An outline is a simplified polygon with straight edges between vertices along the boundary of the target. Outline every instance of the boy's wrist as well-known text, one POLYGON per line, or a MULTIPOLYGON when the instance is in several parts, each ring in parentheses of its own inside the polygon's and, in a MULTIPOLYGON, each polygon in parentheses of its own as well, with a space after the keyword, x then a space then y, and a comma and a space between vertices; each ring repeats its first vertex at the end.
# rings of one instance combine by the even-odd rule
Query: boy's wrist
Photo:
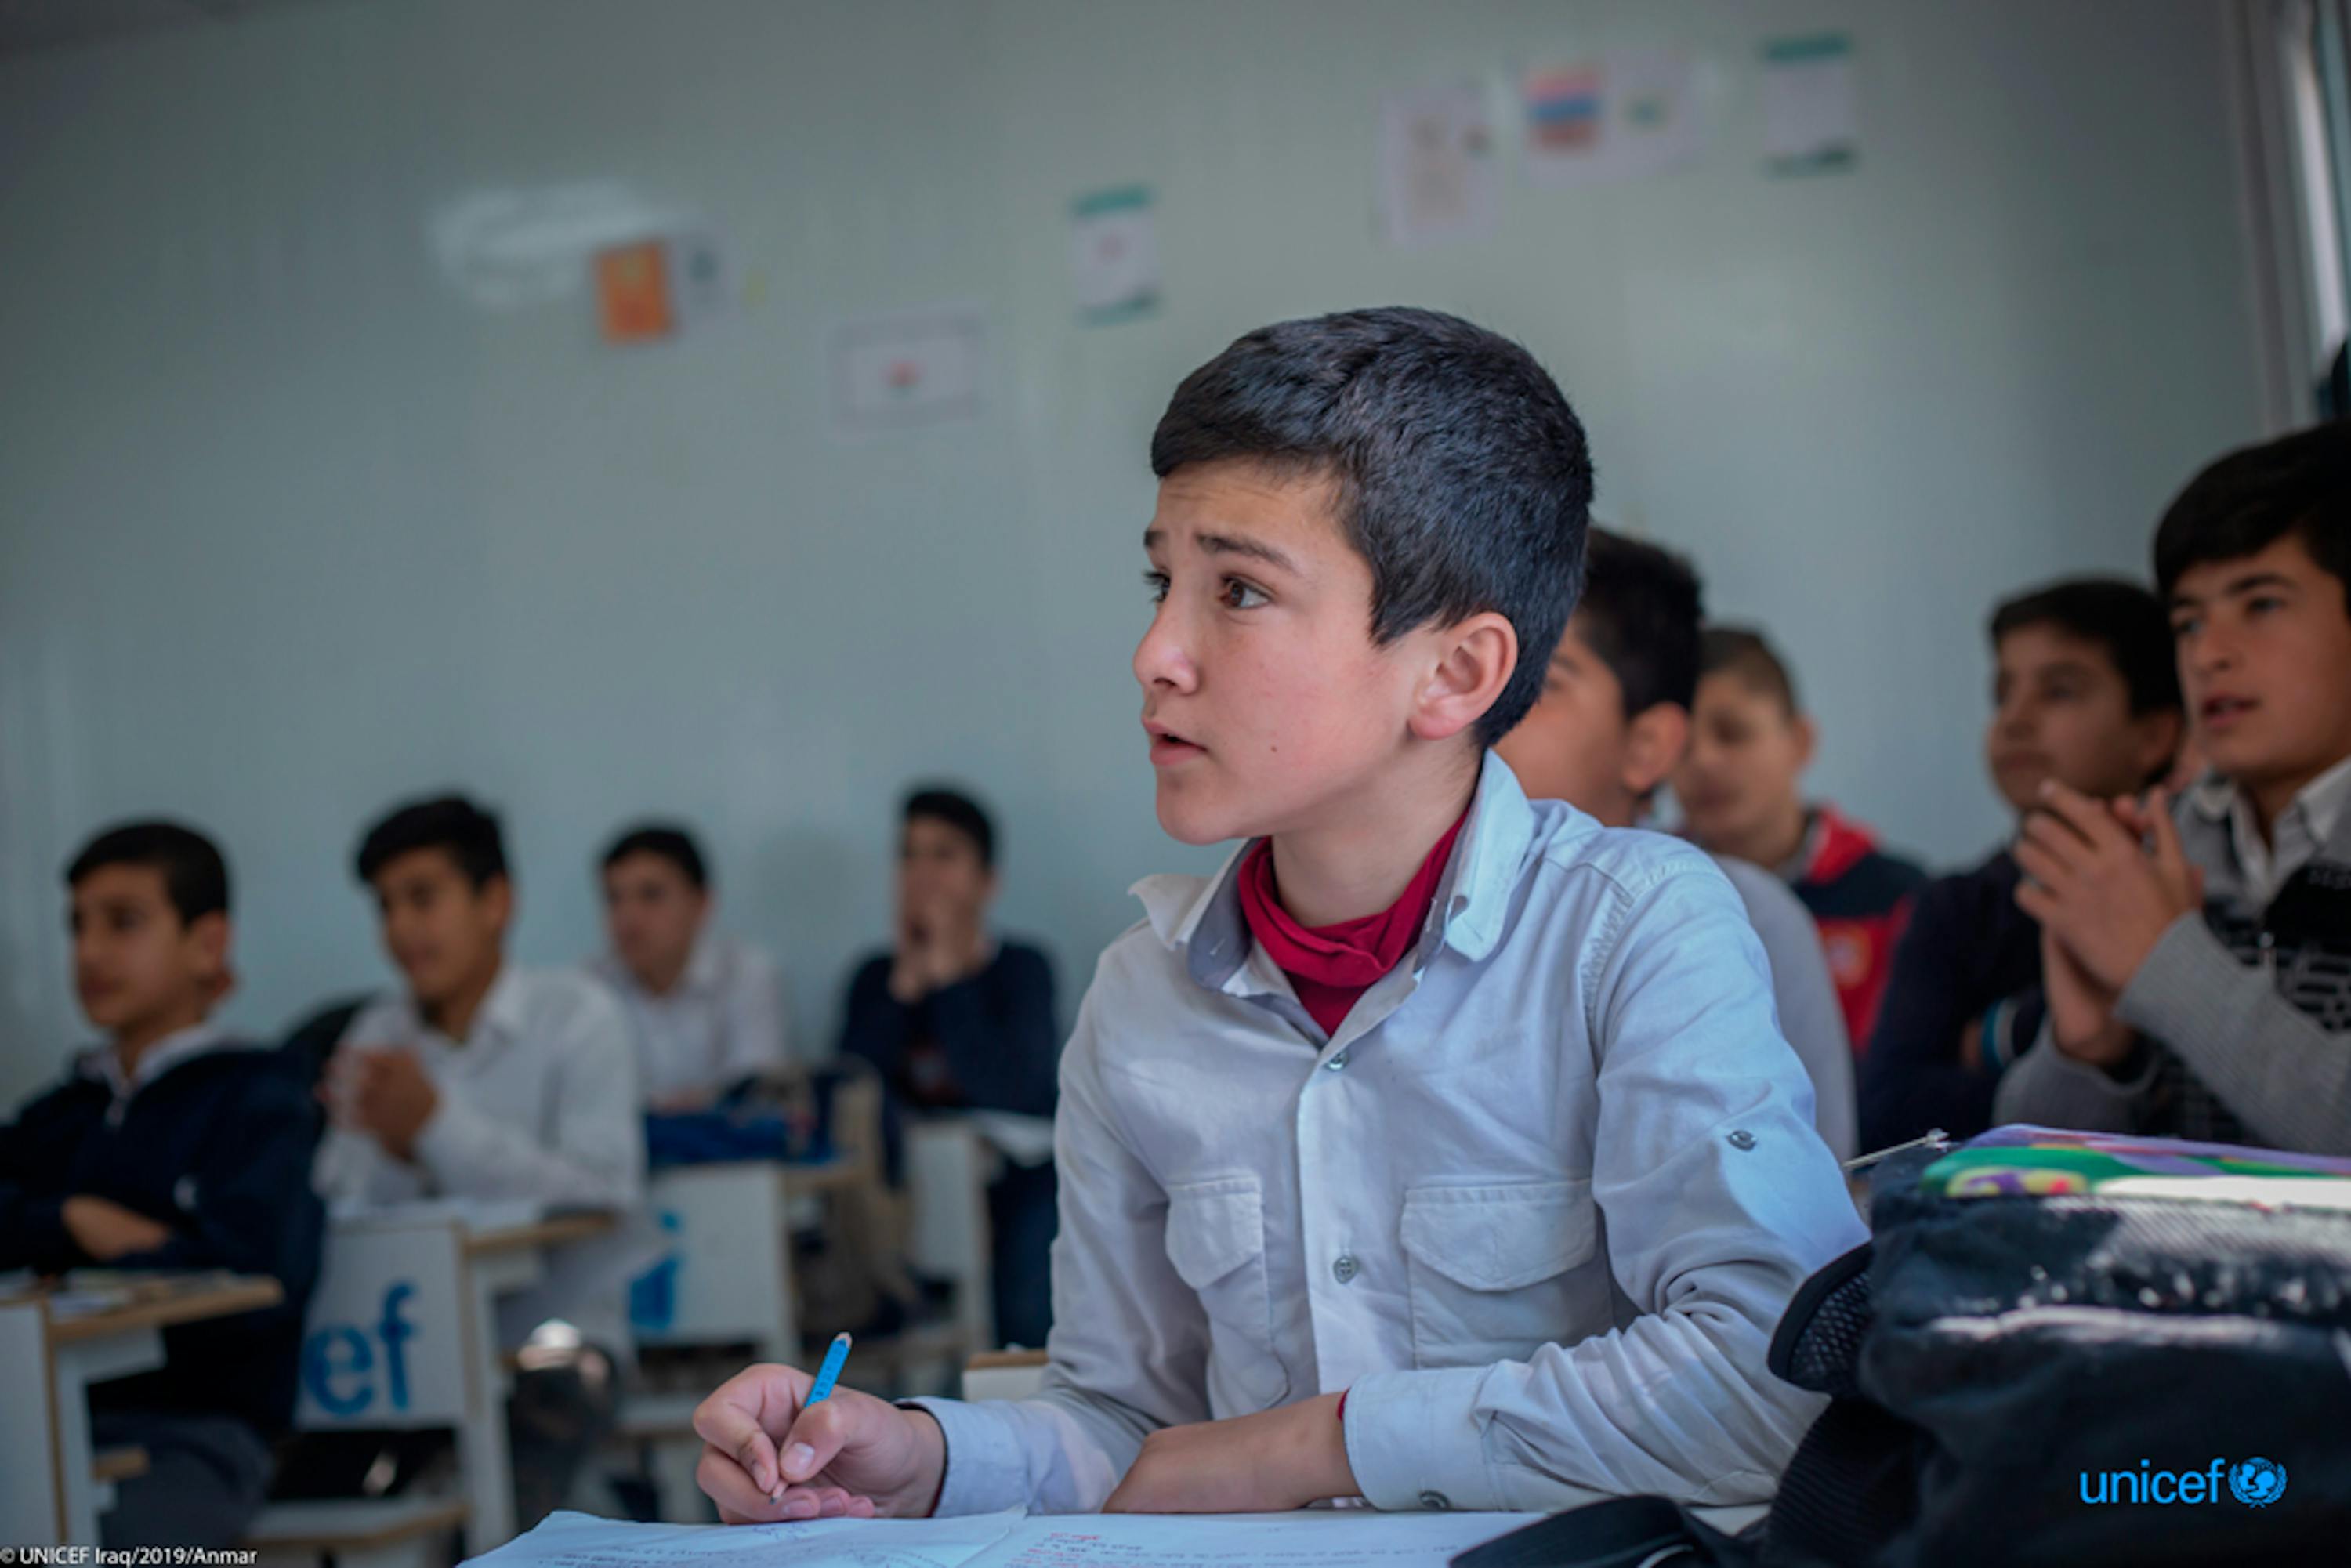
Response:
POLYGON ((1303 1402, 1306 1441, 1301 1448, 1312 1469, 1301 1490, 1316 1500, 1360 1495, 1360 1490, 1346 1448, 1344 1414, 1348 1390, 1333 1395, 1326 1395, 1303 1402))

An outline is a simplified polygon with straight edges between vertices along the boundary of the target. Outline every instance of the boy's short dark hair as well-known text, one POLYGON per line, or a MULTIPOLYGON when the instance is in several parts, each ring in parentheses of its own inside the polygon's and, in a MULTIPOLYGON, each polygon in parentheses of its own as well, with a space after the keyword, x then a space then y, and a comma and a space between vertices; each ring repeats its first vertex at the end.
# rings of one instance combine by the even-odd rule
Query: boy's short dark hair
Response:
POLYGON ((2167 600, 2183 574, 2193 566, 2249 557, 2288 535, 2297 537, 2316 564, 2343 585, 2346 613, 2351 613, 2351 423, 2336 423, 2313 427, 2268 443, 2235 451, 2206 466, 2175 498, 2158 527, 2153 548, 2156 581, 2167 600))
POLYGON ((709 882, 705 861, 695 838, 684 828, 669 824, 653 822, 637 824, 621 833, 605 852, 600 866, 607 872, 622 860, 636 854, 648 854, 668 861, 678 869, 695 890, 707 890, 709 882))
POLYGON ((1624 716, 1629 720, 1662 703, 1692 707, 1698 681, 1703 612, 1701 585, 1690 563, 1683 557, 1654 544, 1627 538, 1595 525, 1587 532, 1583 589, 1573 621, 1581 639, 1616 677, 1622 691, 1624 716))
POLYGON ((1371 639, 1383 645, 1418 627, 1493 610, 1510 621, 1519 639, 1518 666, 1475 732, 1484 746, 1506 735, 1533 705, 1581 586, 1583 551, 1593 477, 1583 429, 1550 375, 1517 343, 1447 314, 1393 307, 1283 322, 1249 332, 1182 381, 1153 435, 1150 462, 1161 479, 1185 465, 1237 457, 1332 475, 1337 483, 1342 529, 1373 570, 1371 639))
POLYGON ((2165 609, 2154 594, 2139 585, 2120 579, 2084 578, 2059 581, 2006 600, 1997 606, 1989 622, 1989 637, 1995 650, 2010 633, 2031 626, 2052 625, 2074 637, 2102 646, 2126 684, 2132 715, 2180 710, 2182 703, 2174 641, 2165 609))
POLYGON ((151 867, 162 872, 169 898, 183 926, 211 913, 226 915, 230 909, 230 882, 224 857, 210 838, 193 829, 169 821, 142 821, 120 825, 99 834, 83 846, 66 869, 64 881, 70 889, 101 868, 117 864, 151 867))
POLYGON ((938 821, 964 833, 973 841, 984 869, 994 869, 995 834, 990 817, 976 801, 957 790, 939 786, 926 786, 911 792, 905 800, 901 819, 905 825, 923 818, 938 821))
POLYGON ((1720 673, 1731 673, 1775 698, 1791 716, 1799 711, 1796 685, 1784 660, 1757 629, 1735 626, 1707 627, 1700 639, 1699 678, 1720 673))
POLYGON ((445 852, 477 892, 494 878, 507 878, 508 871, 498 818, 460 794, 402 804, 373 825, 362 839, 354 861, 359 880, 370 883, 387 862, 419 850, 436 849, 445 852))

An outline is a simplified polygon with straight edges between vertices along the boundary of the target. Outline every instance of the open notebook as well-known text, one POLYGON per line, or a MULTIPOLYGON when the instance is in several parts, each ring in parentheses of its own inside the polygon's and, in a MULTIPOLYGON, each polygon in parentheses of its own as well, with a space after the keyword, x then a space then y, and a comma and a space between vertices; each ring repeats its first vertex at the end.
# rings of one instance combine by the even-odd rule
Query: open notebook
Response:
POLYGON ((1322 1568, 1370 1563, 1381 1568, 1441 1568, 1453 1555, 1539 1519, 1541 1515, 1462 1512, 1389 1514, 1354 1509, 1252 1516, 1078 1515, 1029 1517, 1017 1511, 961 1518, 907 1521, 828 1521, 738 1527, 628 1524, 563 1512, 473 1563, 486 1568, 1322 1568))

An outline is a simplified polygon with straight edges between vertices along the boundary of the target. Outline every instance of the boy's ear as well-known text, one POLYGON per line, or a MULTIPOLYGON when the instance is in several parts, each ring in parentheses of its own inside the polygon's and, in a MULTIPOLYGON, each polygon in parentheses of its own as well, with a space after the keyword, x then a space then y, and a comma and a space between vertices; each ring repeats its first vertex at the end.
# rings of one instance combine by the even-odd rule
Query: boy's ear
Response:
POLYGON ((1637 799, 1646 800, 1666 779, 1681 760, 1688 745, 1691 726, 1689 711, 1677 703, 1663 702, 1654 704, 1633 719, 1627 728, 1621 782, 1637 799))
POLYGON ((1797 713, 1792 721, 1797 741, 1797 759, 1799 771, 1808 768, 1813 758, 1818 739, 1817 727, 1810 713, 1797 713))
POLYGON ((2168 777, 2176 765, 2185 735, 2184 715, 2176 710, 2160 709, 2135 717, 2129 725, 2138 749, 2133 759, 2136 775, 2142 779, 2168 777))
POLYGON ((1407 727, 1416 737, 1434 740, 1448 738, 1473 726, 1499 696, 1516 669, 1520 648, 1515 629, 1508 618, 1495 612, 1480 612, 1438 632, 1436 662, 1419 685, 1407 727))
POLYGON ((210 982, 224 982, 229 972, 229 955, 232 933, 229 919, 225 912, 214 911, 199 916, 186 925, 185 941, 195 958, 198 967, 210 982))
POLYGON ((489 878, 480 888, 477 896, 493 924, 503 933, 510 922, 513 910, 513 890, 510 879, 502 873, 489 878))

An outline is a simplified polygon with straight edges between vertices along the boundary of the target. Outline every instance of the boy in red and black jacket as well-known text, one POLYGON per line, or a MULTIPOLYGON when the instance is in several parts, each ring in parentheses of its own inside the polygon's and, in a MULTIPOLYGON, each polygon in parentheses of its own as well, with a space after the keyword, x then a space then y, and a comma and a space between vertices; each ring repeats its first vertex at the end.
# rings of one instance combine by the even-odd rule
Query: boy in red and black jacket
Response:
POLYGON ((1857 1054, 1865 1048, 1911 898, 1928 879, 1922 866, 1881 849, 1870 830, 1824 804, 1805 803, 1799 782, 1813 754, 1817 736, 1811 717, 1801 711, 1786 664, 1759 632, 1744 629, 1711 626, 1704 634, 1691 747, 1673 779, 1687 836, 1713 853, 1732 855, 1780 872, 1818 924, 1851 1040, 1857 1054))

